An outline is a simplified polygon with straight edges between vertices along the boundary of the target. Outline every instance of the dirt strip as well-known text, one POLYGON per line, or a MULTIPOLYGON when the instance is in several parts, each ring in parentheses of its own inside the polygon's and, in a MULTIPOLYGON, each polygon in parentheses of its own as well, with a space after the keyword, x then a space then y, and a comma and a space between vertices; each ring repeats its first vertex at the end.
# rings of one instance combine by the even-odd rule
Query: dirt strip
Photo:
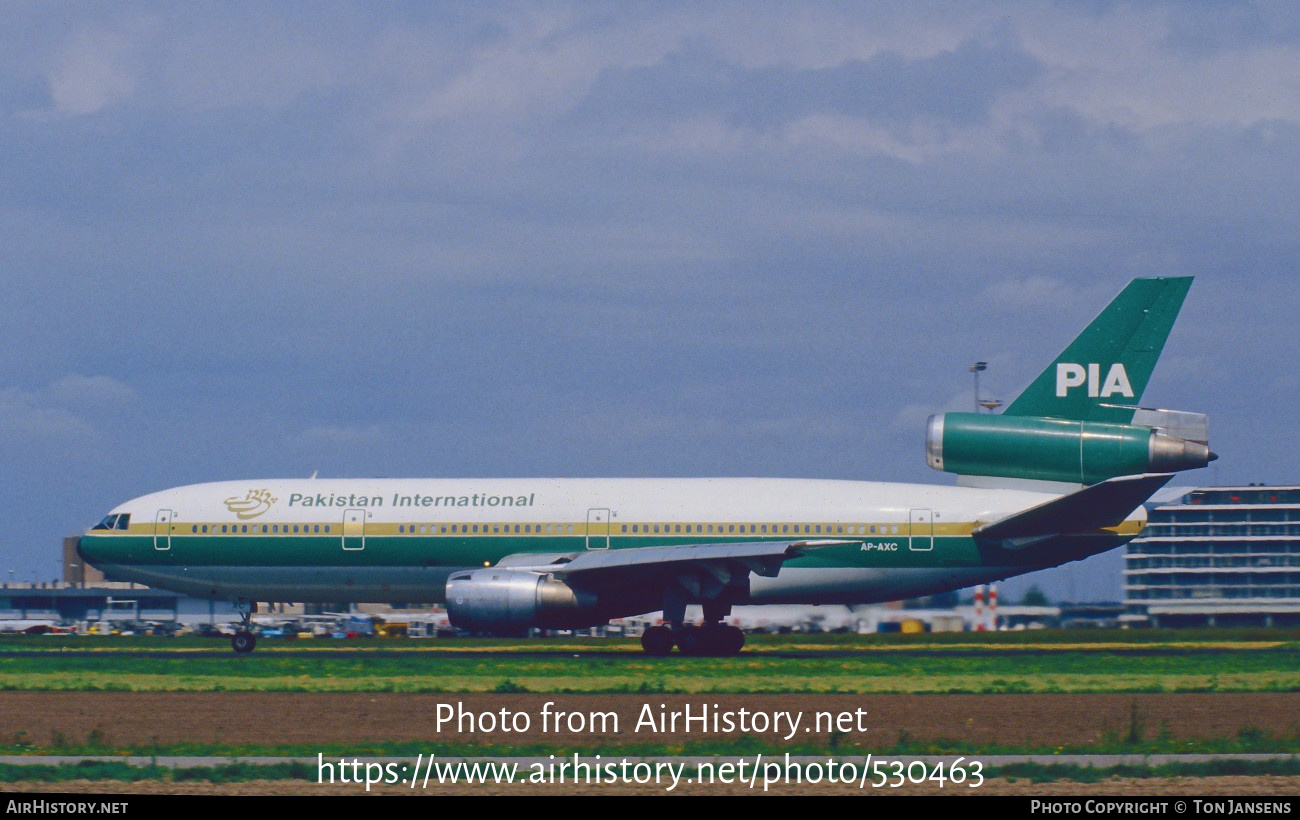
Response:
POLYGON ((1089 745, 1105 739, 1164 738, 1189 741, 1236 737, 1251 730, 1289 738, 1300 738, 1300 693, 1156 694, 896 695, 544 695, 522 694, 448 695, 409 694, 0 692, 0 742, 45 750, 89 744, 113 748, 198 743, 226 746, 339 745, 377 741, 417 741, 481 744, 547 743, 570 749, 610 742, 663 744, 691 740, 723 740, 745 735, 771 741, 846 743, 866 751, 892 746, 900 740, 949 740, 1010 746, 1089 745), (683 723, 688 705, 692 716, 708 715, 706 722, 683 723), (529 731, 517 732, 526 718, 529 731))

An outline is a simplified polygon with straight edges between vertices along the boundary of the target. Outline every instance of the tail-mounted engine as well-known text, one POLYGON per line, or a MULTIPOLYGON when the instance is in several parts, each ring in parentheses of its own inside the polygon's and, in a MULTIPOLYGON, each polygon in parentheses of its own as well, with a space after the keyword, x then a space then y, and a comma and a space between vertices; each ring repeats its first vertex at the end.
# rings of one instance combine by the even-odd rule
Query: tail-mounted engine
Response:
POLYGON ((950 413, 930 417, 927 425, 926 454, 930 467, 955 474, 1091 484, 1117 476, 1147 473, 1166 473, 1203 467, 1218 457, 1208 447, 1208 416, 1178 411, 1137 409, 1130 424, 1084 421, 1042 417, 950 413))

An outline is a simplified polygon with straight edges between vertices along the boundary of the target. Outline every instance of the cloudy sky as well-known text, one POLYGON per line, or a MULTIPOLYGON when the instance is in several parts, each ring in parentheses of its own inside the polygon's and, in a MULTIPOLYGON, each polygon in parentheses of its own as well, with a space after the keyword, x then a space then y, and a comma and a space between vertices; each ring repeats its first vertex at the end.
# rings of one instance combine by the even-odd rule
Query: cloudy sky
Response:
MULTIPOLYGON (((0 554, 19 580, 57 576, 59 543, 129 497, 179 484, 263 476, 757 475, 951 483, 923 463, 926 415, 971 404, 970 362, 986 359, 985 394, 1011 399, 1132 276, 1197 276, 1144 403, 1210 413, 1218 463, 1185 483, 1294 482, 1300 379, 1296 325, 1300 155, 1300 20, 1291 4, 1179 2, 959 3, 0 3, 0 342, 0 480, 7 513, 0 554)), ((1039 579, 1060 597, 1119 597, 1116 553, 1039 579)))

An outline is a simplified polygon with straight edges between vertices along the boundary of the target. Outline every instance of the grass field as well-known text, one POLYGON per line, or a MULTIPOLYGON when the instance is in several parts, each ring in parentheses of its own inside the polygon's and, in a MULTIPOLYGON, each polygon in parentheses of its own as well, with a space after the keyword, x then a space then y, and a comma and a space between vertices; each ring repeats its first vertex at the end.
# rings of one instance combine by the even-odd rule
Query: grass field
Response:
MULTIPOLYGON (((744 653, 825 649, 871 651, 944 649, 983 646, 1002 650, 1108 646, 1132 648, 1169 647, 1300 647, 1300 629, 1233 628, 1229 629, 1055 630, 1032 630, 1009 632, 952 632, 909 634, 877 634, 827 633, 805 634, 750 634, 744 653)), ((444 651, 561 651, 577 648, 640 654, 638 639, 567 637, 507 639, 457 637, 434 639, 261 639, 256 652, 363 649, 439 652, 444 651)), ((113 651, 146 650, 179 650, 230 651, 229 638, 66 635, 25 635, 0 632, 0 651, 56 651, 67 648, 113 651)))
POLYGON ((264 641, 251 656, 234 656, 225 641, 212 639, 97 636, 0 636, 0 691, 249 692, 561 693, 737 694, 788 693, 926 694, 931 693, 1300 692, 1300 633, 1278 630, 1208 630, 1192 631, 961 633, 912 636, 855 635, 753 636, 745 652, 735 658, 646 657, 633 639, 584 639, 504 640, 500 639, 264 641))
MULTIPOLYGON (((235 656, 226 640, 127 636, 0 636, 0 686, 9 716, 0 716, 0 753, 35 754, 286 756, 544 755, 575 750, 608 755, 875 754, 1110 754, 1299 752, 1300 632, 1290 630, 1177 630, 867 635, 752 636, 744 653, 734 658, 646 657, 633 639, 264 640, 250 656, 235 656), (831 708, 868 704, 874 719, 870 733, 780 739, 750 735, 664 739, 631 735, 558 739, 453 736, 429 730, 430 697, 472 701, 477 709, 508 705, 537 714, 537 702, 550 699, 601 708, 695 696, 743 699, 770 708, 831 708)), ((232 784, 250 781, 310 785, 315 769, 297 764, 208 766, 182 771, 99 763, 0 768, 0 784, 58 784, 156 781, 163 790, 188 783, 232 784)), ((1295 760, 1110 770, 1023 766, 988 773, 1013 780, 1094 782, 1099 778, 1189 778, 1196 794, 1200 777, 1243 774, 1252 790, 1276 776, 1283 791, 1295 787, 1295 760)))

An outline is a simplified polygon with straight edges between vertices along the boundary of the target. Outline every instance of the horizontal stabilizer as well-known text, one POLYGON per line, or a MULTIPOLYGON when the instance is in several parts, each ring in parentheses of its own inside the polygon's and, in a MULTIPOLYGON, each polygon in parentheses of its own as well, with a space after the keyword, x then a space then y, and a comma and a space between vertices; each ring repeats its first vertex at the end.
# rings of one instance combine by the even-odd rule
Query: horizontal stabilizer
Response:
POLYGON ((1069 533, 1085 533, 1116 526, 1172 478, 1172 474, 1144 474, 1113 478, 1060 497, 974 529, 972 533, 975 538, 1016 542, 1012 546, 1026 546, 1042 538, 1069 533))

